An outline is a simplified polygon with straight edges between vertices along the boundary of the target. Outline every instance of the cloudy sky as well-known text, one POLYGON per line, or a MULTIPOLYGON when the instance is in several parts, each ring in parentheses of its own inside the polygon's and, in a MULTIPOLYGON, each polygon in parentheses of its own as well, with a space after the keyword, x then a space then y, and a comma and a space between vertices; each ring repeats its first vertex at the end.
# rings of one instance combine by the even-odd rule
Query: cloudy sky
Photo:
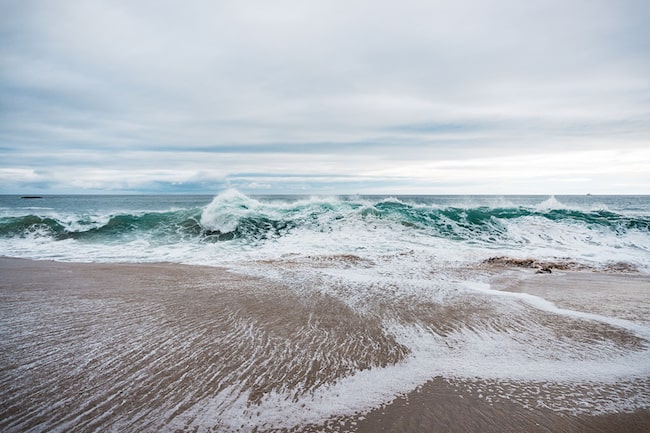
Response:
POLYGON ((425 0, 374 1, 122 0, 0 0, 0 193, 185 193, 213 193, 231 186, 247 193, 374 193, 487 194, 650 193, 650 1, 644 0, 425 0))

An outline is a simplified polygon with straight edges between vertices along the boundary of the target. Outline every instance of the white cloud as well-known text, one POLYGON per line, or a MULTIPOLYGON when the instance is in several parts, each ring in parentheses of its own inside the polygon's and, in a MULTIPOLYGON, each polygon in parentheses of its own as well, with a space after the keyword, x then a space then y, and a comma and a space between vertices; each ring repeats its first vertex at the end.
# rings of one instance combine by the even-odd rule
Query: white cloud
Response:
MULTIPOLYGON (((0 87, 3 97, 0 119, 0 168, 28 170, 49 165, 80 168, 75 183, 42 175, 41 184, 68 190, 87 185, 100 189, 107 183, 91 176, 104 169, 120 173, 127 187, 189 180, 179 173, 217 172, 221 180, 242 173, 291 177, 295 173, 364 179, 360 174, 406 172, 412 167, 435 166, 457 160, 469 164, 494 157, 504 175, 521 176, 505 157, 532 158, 548 153, 560 179, 576 178, 563 152, 591 152, 620 149, 632 152, 647 148, 650 140, 650 106, 649 3, 635 0, 517 1, 290 1, 185 1, 83 1, 23 1, 7 6, 0 23, 4 40, 0 50, 0 87)), ((468 179, 445 172, 434 179, 440 186, 484 189, 491 172, 486 169, 468 179)), ((648 178, 617 164, 622 192, 641 191, 648 178)), ((592 173, 600 171, 599 161, 574 161, 589 166, 592 173)))

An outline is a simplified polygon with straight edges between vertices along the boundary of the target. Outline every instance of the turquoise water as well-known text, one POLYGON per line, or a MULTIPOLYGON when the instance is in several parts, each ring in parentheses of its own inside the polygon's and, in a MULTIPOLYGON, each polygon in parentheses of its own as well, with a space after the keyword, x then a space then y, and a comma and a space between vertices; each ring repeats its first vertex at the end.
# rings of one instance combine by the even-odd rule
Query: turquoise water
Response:
POLYGON ((294 254, 356 254, 372 256, 390 251, 416 250, 438 256, 440 248, 453 250, 444 255, 446 260, 465 260, 500 253, 521 257, 572 259, 594 265, 623 262, 644 270, 650 266, 650 196, 346 196, 324 197, 272 196, 249 197, 235 191, 227 191, 215 197, 207 195, 107 196, 48 196, 38 199, 27 199, 16 196, 0 196, 0 253, 10 256, 78 261, 117 261, 136 262, 165 261, 219 265, 238 260, 294 254))

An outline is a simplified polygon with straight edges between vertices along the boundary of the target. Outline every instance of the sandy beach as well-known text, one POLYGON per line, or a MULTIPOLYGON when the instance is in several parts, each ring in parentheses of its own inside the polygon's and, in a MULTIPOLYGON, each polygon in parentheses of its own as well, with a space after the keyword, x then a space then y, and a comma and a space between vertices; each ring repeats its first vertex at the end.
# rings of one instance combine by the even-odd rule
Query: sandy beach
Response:
MULTIPOLYGON (((334 297, 321 294, 304 295, 279 284, 217 268, 168 264, 87 264, 0 258, 0 348, 0 430, 6 432, 85 431, 260 431, 441 432, 576 432, 605 433, 650 431, 650 409, 641 407, 631 412, 592 413, 588 410, 559 410, 553 402, 612 395, 635 400, 650 393, 650 377, 638 377, 617 382, 573 384, 434 377, 416 389, 365 413, 327 418, 328 402, 322 402, 323 413, 308 415, 299 412, 314 411, 314 407, 293 408, 292 403, 298 403, 351 374, 397 364, 408 358, 408 349, 382 331, 381 318, 372 314, 362 315, 334 297), (267 403, 277 397, 277 406, 267 403)), ((518 268, 496 273, 491 286, 510 293, 523 292, 554 302, 557 306, 643 323, 649 321, 650 277, 641 274, 570 271, 539 275, 518 268)), ((630 349, 648 346, 645 340, 607 325, 571 332, 571 322, 553 321, 555 327, 575 339, 599 338, 611 340, 611 344, 630 349)), ((439 325, 441 332, 456 325, 439 325)))

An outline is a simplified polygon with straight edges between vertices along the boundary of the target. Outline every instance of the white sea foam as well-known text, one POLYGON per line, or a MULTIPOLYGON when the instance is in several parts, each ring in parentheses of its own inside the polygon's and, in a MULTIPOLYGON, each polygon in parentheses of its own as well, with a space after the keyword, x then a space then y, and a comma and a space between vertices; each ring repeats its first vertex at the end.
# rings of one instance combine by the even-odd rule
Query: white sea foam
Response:
POLYGON ((207 229, 217 231, 224 233, 230 233, 236 229, 242 218, 254 214, 261 205, 258 201, 251 199, 235 190, 231 189, 215 197, 211 203, 203 210, 200 221, 202 226, 207 229))
MULTIPOLYGON (((558 346, 548 347, 530 345, 511 335, 484 330, 480 331, 464 329, 443 337, 434 334, 422 327, 386 322, 386 330, 411 349, 411 354, 403 363, 361 371, 295 399, 291 395, 274 391, 269 393, 258 403, 251 407, 246 393, 234 388, 223 395, 235 397, 224 402, 223 397, 205 401, 177 420, 180 425, 190 418, 196 426, 218 424, 223 431, 251 431, 260 426, 267 428, 290 428, 296 425, 323 422, 331 417, 362 413, 390 401, 397 395, 407 393, 436 376, 471 379, 513 381, 539 381, 559 383, 614 383, 626 378, 650 374, 648 351, 624 353, 602 359, 577 360, 573 358, 557 359, 557 352, 549 353, 558 346)), ((599 398, 584 399, 578 408, 571 400, 546 401, 555 410, 595 413, 646 408, 650 403, 649 399, 641 395, 634 401, 608 392, 599 398)))

